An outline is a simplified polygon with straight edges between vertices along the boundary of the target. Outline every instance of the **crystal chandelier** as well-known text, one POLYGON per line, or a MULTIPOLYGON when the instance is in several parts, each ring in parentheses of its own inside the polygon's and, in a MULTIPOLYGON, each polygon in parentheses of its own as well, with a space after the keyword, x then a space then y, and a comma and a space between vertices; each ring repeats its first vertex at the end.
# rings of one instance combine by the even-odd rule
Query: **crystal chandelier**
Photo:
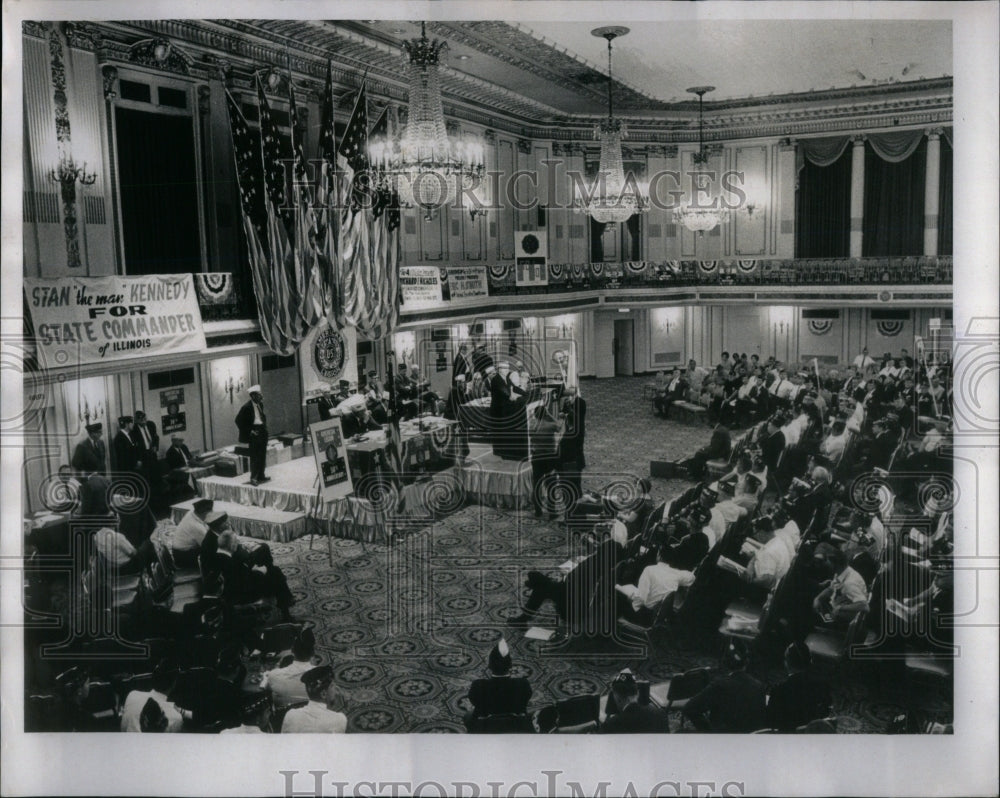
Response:
MULTIPOLYGON (((710 206, 705 206, 694 204, 697 193, 693 187, 691 204, 675 209, 673 216, 676 223, 683 224, 685 228, 701 235, 721 224, 728 222, 730 217, 730 209, 724 206, 719 198, 714 199, 710 206)), ((708 162, 709 153, 705 148, 703 138, 703 95, 714 90, 715 86, 697 86, 686 90, 698 96, 699 108, 699 150, 694 155, 692 160, 696 166, 703 166, 708 162)))
POLYGON ((608 44, 608 117, 595 127, 595 138, 601 141, 599 171, 587 197, 578 201, 577 210, 588 214, 596 221, 602 223, 623 222, 635 214, 648 210, 648 204, 639 191, 635 180, 627 181, 623 170, 621 140, 628 134, 624 124, 613 117, 611 60, 612 40, 629 32, 628 27, 613 26, 594 29, 592 35, 606 39, 608 44))
POLYGON ((425 23, 421 23, 421 38, 402 43, 409 57, 407 69, 409 95, 407 125, 397 141, 389 135, 372 139, 369 144, 370 160, 380 182, 398 190, 401 205, 405 207, 419 207, 430 214, 443 206, 454 204, 462 192, 479 189, 484 173, 484 145, 480 139, 452 137, 447 134, 443 113, 438 65, 441 50, 448 45, 443 41, 428 41, 425 23))

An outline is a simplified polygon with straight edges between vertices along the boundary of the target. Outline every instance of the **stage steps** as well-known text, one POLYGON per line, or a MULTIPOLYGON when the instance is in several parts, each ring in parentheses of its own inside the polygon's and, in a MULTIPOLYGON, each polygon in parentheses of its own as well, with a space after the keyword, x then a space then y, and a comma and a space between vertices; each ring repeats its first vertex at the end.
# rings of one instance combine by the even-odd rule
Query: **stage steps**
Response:
MULTIPOLYGON (((228 513, 230 525, 234 532, 242 536, 271 541, 284 542, 304 536, 307 532, 306 515, 301 512, 292 512, 216 500, 214 504, 214 511, 228 513)), ((195 499, 171 505, 171 519, 176 525, 192 507, 195 499)))

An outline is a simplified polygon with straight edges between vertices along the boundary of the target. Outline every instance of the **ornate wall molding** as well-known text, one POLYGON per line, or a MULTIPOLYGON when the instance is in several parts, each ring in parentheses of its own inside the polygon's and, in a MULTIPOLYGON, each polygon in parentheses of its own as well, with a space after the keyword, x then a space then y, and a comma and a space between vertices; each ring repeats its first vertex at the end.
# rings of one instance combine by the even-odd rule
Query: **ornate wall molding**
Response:
POLYGON ((102 66, 103 92, 106 101, 110 102, 114 100, 118 97, 118 68, 113 65, 107 64, 102 66))

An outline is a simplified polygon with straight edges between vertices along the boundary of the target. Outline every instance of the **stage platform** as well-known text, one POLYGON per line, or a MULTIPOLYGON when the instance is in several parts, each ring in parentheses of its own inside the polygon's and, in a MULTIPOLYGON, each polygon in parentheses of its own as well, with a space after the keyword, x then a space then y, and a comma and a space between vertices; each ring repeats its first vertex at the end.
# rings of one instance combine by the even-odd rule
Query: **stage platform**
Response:
POLYGON ((468 502, 509 509, 522 509, 530 505, 532 475, 530 462, 526 460, 519 461, 507 460, 494 456, 491 445, 480 443, 471 443, 469 455, 460 469, 462 483, 468 502))
POLYGON ((305 523, 283 529, 265 530, 267 513, 254 514, 254 536, 274 540, 313 532, 368 542, 389 542, 401 525, 409 528, 454 512, 468 503, 515 509, 530 502, 531 480, 530 463, 503 460, 493 455, 489 445, 472 444, 469 457, 462 463, 427 475, 402 488, 402 501, 378 491, 369 498, 355 495, 332 501, 318 500, 315 487, 316 467, 313 457, 303 457, 267 468, 268 482, 255 486, 250 484, 249 473, 233 477, 209 476, 198 479, 199 494, 219 502, 305 516, 305 523))

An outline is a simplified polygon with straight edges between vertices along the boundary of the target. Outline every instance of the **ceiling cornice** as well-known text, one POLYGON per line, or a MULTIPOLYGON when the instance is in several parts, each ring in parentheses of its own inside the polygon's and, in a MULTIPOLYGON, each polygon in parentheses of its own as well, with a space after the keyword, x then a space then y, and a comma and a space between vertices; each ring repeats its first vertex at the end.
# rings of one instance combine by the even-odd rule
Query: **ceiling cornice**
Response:
MULTIPOLYGON (((250 88, 253 72, 270 64, 283 72, 290 66, 295 87, 315 102, 321 97, 329 57, 333 58, 333 79, 338 90, 355 91, 366 73, 369 94, 376 103, 406 104, 407 90, 402 69, 403 57, 397 47, 346 25, 313 20, 155 20, 71 24, 75 40, 97 52, 99 62, 134 63, 133 44, 151 36, 166 38, 183 51, 188 76, 203 81, 226 79, 236 88, 250 88)), ((705 140, 718 141, 772 136, 801 137, 869 129, 951 124, 954 82, 948 77, 927 80, 705 103, 705 140)), ((449 117, 519 137, 545 140, 589 142, 600 115, 566 114, 503 87, 447 67, 441 67, 445 113, 449 117)), ((628 124, 630 145, 687 143, 696 140, 697 104, 687 100, 653 109, 630 107, 626 101, 617 115, 628 124)), ((452 37, 453 23, 434 23, 442 36, 452 37)))

